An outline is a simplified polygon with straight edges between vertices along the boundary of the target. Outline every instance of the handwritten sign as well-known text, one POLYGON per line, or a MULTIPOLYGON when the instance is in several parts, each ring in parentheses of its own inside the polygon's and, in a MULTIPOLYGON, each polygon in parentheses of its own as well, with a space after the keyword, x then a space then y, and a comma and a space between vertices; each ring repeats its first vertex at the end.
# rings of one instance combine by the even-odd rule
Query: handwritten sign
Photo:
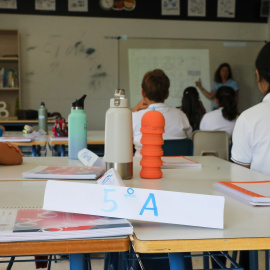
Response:
POLYGON ((43 209, 57 211, 95 215, 157 222, 177 224, 206 227, 223 229, 224 219, 223 220, 224 208, 224 197, 220 196, 207 195, 177 192, 154 190, 119 186, 103 185, 81 183, 58 181, 51 180, 47 182, 45 193, 43 209))

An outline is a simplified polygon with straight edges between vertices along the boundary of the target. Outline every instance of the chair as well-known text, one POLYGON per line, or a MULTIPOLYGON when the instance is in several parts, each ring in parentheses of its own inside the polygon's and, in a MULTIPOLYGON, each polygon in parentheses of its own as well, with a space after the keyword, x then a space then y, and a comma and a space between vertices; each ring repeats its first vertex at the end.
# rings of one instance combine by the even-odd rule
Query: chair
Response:
POLYGON ((229 160, 229 135, 224 131, 213 131, 201 130, 197 130, 192 133, 192 137, 194 148, 194 155, 201 156, 215 156, 221 158, 225 160, 229 160))
POLYGON ((193 142, 191 139, 185 138, 187 139, 180 139, 168 140, 164 140, 164 144, 162 146, 163 152, 163 156, 192 156, 193 154, 193 142))

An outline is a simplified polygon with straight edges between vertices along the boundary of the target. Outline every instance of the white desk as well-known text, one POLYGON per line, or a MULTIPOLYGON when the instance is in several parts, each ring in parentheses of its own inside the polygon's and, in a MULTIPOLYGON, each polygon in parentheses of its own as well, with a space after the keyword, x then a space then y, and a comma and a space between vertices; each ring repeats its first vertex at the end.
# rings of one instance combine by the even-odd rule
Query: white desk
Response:
MULTIPOLYGON (((196 227, 136 221, 132 222, 135 234, 133 243, 136 251, 145 253, 176 252, 187 252, 237 250, 255 250, 270 249, 270 207, 252 207, 225 195, 225 209, 224 218, 225 224, 223 230, 202 228, 196 227)), ((270 178, 264 175, 226 161, 213 157, 189 157, 192 159, 201 163, 202 169, 171 169, 163 170, 163 178, 156 180, 146 180, 140 179, 139 174, 140 169, 138 159, 134 159, 134 176, 132 180, 126 180, 125 185, 132 187, 165 190, 205 194, 212 194, 224 196, 224 194, 218 192, 213 189, 213 185, 215 181, 223 180, 232 181, 244 181, 269 180, 270 178)), ((178 206, 172 206, 177 209, 178 206)))
MULTIPOLYGON (((105 137, 105 131, 103 130, 99 131, 87 131, 87 145, 96 145, 94 146, 100 145, 104 145, 105 137)), ((50 147, 52 148, 58 145, 59 147, 60 145, 60 150, 61 156, 64 156, 65 154, 65 146, 68 145, 68 137, 63 138, 63 140, 52 140, 50 139, 53 133, 51 132, 49 132, 49 140, 48 142, 50 147)))
MULTIPOLYGON (((118 237, 104 238, 72 240, 37 241, 13 242, 0 242, 0 256, 32 255, 53 254, 70 254, 70 269, 75 270, 84 270, 84 253, 117 252, 121 252, 128 251, 130 242, 128 237, 117 238, 118 237)), ((39 181, 31 180, 29 181, 22 178, 22 172, 40 165, 63 165, 82 166, 79 160, 70 160, 64 157, 42 157, 38 158, 30 157, 26 157, 22 165, 10 166, 0 166, 0 207, 25 208, 29 207, 42 208, 43 205, 44 193, 46 185, 46 181, 38 180, 39 181)), ((92 184, 96 183, 96 180, 83 181, 92 184)))
MULTIPOLYGON (((140 253, 158 253, 215 251, 234 250, 261 250, 270 249, 270 207, 254 207, 247 205, 228 196, 225 196, 225 226, 224 230, 175 225, 138 221, 132 221, 134 228, 134 235, 132 239, 136 251, 140 253)), ((134 176, 132 180, 124 180, 126 186, 150 189, 166 190, 206 194, 224 195, 213 190, 213 183, 218 180, 245 181, 269 180, 269 177, 223 160, 212 157, 189 157, 192 159, 201 163, 203 168, 171 169, 163 170, 163 178, 155 180, 140 179, 139 175, 140 169, 139 162, 139 158, 134 158, 134 176)), ((6 182, 0 181, 0 206, 7 202, 17 204, 22 203, 18 196, 24 196, 26 204, 35 202, 37 207, 42 206, 44 188, 46 181, 13 181, 6 182), (2 200, 2 191, 5 194, 11 193, 9 199, 2 200)), ((5 167, 0 167, 0 179, 13 180, 16 178, 20 180, 21 172, 32 166, 37 166, 33 158, 24 158, 24 164, 21 166, 5 167), (9 170, 11 176, 7 175, 9 170)), ((58 158, 48 157, 36 159, 39 164, 48 164, 52 163, 62 165, 70 161, 66 158, 58 158)), ((88 183, 91 184, 96 182, 94 181, 88 183)), ((1 244, 0 246, 0 256, 1 255, 1 244)), ((177 209, 178 206, 172 206, 177 209)))
MULTIPOLYGON (((47 143, 47 135, 44 135, 32 141, 28 142, 11 142, 19 146, 28 146, 32 148, 32 156, 39 156, 40 154, 40 147, 45 147, 47 143)), ((3 137, 28 137, 29 134, 25 134, 21 131, 6 131, 5 133, 4 131, 3 137)))

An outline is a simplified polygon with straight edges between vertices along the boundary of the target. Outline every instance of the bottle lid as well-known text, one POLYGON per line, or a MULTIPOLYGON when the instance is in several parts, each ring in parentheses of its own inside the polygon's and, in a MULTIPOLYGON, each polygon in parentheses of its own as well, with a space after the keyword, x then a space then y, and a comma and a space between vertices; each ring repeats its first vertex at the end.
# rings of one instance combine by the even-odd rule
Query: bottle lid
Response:
POLYGON ((113 108, 127 108, 128 106, 128 100, 125 96, 125 90, 123 89, 116 89, 114 93, 114 98, 110 99, 110 107, 113 108))
POLYGON ((165 119, 162 113, 153 109, 144 114, 141 120, 141 132, 146 133, 161 134, 165 132, 165 128, 164 130, 165 124, 165 119))
POLYGON ((41 102, 41 106, 45 106, 45 103, 43 102, 41 102))
POLYGON ((86 95, 83 95, 79 100, 75 99, 77 100, 72 103, 72 108, 77 109, 84 109, 84 101, 86 97, 86 95))

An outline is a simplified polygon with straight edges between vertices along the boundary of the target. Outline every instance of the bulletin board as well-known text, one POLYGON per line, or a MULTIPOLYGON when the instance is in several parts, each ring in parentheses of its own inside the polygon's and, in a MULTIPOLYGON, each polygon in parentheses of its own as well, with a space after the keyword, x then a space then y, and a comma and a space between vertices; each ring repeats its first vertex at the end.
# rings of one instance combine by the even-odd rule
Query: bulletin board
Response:
MULTIPOLYGON (((266 42, 262 41, 239 41, 209 40, 165 39, 131 38, 119 39, 119 85, 125 89, 130 100, 131 107, 133 107, 141 100, 141 84, 144 73, 150 70, 157 68, 163 69, 171 80, 170 97, 165 103, 175 107, 181 106, 181 100, 184 89, 188 86, 195 86, 195 81, 200 78, 204 88, 211 92, 214 82, 214 74, 219 65, 225 62, 231 65, 234 80, 238 83, 239 89, 239 95, 238 110, 242 111, 256 104, 261 101, 262 97, 257 85, 255 73, 255 60, 260 50, 266 42)), ((206 98, 200 93, 201 99, 207 111, 212 110, 212 102, 206 98)))

